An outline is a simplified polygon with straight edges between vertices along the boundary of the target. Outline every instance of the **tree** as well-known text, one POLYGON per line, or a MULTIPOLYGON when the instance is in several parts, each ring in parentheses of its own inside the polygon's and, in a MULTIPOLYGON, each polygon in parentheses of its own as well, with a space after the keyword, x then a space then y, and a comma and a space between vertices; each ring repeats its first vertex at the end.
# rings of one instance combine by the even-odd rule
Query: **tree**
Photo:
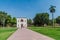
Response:
POLYGON ((5 25, 8 26, 6 25, 10 26, 11 25, 11 21, 12 19, 11 15, 7 15, 7 17, 5 21, 5 25))
POLYGON ((14 16, 13 18, 12 21, 13 19, 13 24, 16 24, 16 18, 14 16))
POLYGON ((59 15, 56 19, 56 23, 60 24, 60 17, 59 15))
POLYGON ((13 19, 11 21, 11 26, 15 26, 16 28, 16 21, 17 21, 15 17, 13 17, 13 19))
POLYGON ((54 19, 55 7, 57 6, 52 6, 51 4, 51 7, 49 9, 52 14, 52 25, 54 28, 54 19))
POLYGON ((32 24, 32 20, 30 19, 27 20, 28 26, 31 26, 32 24))
POLYGON ((8 25, 9 26, 14 25, 12 24, 16 24, 16 18, 14 17, 12 18, 10 14, 9 16, 6 12, 0 11, 0 26, 4 26, 3 27, 8 25))
POLYGON ((40 13, 36 14, 36 15, 33 20, 34 21, 34 25, 39 26, 43 26, 41 25, 47 24, 48 26, 49 18, 49 14, 47 13, 40 13))
POLYGON ((1 21, 0 25, 1 23, 4 27, 5 26, 5 22, 7 15, 7 13, 0 11, 0 23, 1 21))

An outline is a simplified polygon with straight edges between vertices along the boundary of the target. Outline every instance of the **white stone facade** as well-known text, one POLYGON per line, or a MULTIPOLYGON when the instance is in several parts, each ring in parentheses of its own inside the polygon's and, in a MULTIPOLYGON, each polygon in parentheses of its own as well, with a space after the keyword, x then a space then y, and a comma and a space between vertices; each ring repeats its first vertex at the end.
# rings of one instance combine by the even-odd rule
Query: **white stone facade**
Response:
POLYGON ((27 18, 17 18, 17 27, 20 28, 27 28, 27 18))

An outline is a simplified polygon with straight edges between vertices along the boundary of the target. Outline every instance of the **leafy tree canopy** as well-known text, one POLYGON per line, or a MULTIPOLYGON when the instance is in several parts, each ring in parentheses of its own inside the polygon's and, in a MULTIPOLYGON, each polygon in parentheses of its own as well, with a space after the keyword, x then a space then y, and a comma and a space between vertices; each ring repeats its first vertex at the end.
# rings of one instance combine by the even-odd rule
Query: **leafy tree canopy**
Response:
POLYGON ((39 26, 46 24, 48 24, 49 20, 49 14, 47 13, 37 13, 33 20, 34 20, 34 25, 39 26))
POLYGON ((59 15, 56 19, 56 23, 60 24, 60 17, 59 15))
POLYGON ((0 12, 0 26, 7 26, 8 23, 9 26, 12 25, 13 22, 13 24, 16 23, 16 18, 14 16, 12 19, 11 15, 8 15, 8 13, 1 11, 0 12))

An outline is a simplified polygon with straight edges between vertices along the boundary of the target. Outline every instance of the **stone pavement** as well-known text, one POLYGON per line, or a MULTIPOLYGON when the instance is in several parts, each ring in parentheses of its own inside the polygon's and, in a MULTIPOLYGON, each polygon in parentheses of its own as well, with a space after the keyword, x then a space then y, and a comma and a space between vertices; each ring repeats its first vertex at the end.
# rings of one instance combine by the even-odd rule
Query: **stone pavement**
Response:
POLYGON ((54 39, 41 34, 28 29, 24 28, 23 29, 19 29, 8 38, 7 40, 54 40, 54 39))

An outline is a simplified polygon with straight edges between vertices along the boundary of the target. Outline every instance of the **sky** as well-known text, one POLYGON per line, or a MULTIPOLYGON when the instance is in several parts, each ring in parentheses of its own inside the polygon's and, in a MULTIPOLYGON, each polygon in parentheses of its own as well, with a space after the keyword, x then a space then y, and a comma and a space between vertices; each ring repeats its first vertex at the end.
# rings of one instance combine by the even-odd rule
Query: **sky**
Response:
POLYGON ((33 19, 37 13, 48 12, 50 16, 49 16, 51 20, 52 16, 52 15, 49 11, 50 5, 56 6, 56 12, 54 14, 54 18, 58 17, 59 15, 60 17, 60 0, 0 0, 0 11, 5 11, 6 12, 13 17, 17 17, 15 18, 20 17, 24 17, 28 18, 33 19))

